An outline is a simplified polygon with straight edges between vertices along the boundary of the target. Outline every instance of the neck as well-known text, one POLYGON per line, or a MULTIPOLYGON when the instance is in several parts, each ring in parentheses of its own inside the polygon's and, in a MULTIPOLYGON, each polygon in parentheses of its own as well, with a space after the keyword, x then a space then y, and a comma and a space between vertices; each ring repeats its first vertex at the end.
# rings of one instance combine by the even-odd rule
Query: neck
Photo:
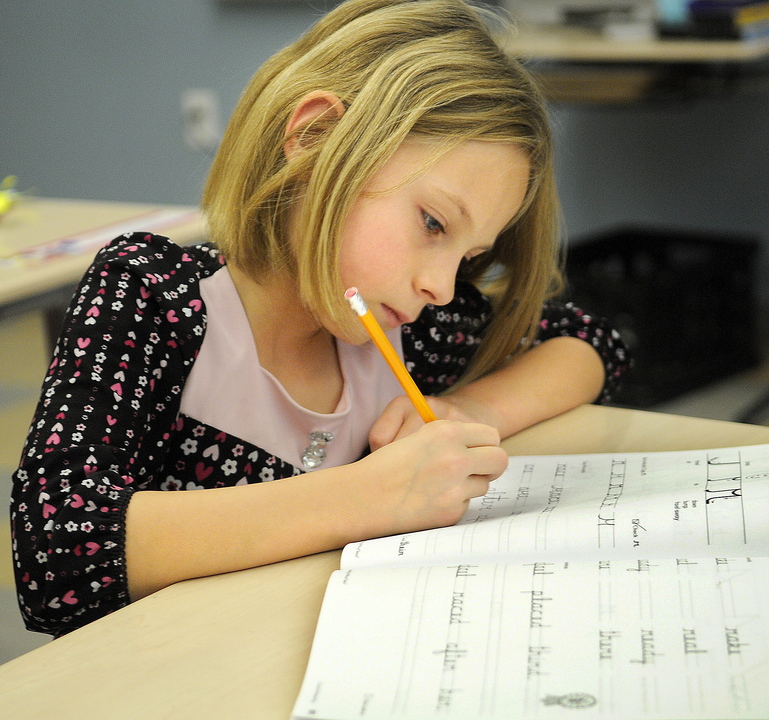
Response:
POLYGON ((319 343, 332 343, 334 339, 301 302, 295 280, 285 274, 273 274, 257 281, 237 266, 227 265, 249 321, 261 361, 272 357, 285 358, 287 353, 301 353, 311 349, 319 343))
POLYGON ((295 281, 287 276, 273 275, 258 282, 239 268, 229 265, 230 273, 248 318, 261 366, 275 377, 294 400, 304 407, 319 413, 332 413, 337 406, 343 390, 343 378, 338 358, 335 338, 301 303, 295 281))

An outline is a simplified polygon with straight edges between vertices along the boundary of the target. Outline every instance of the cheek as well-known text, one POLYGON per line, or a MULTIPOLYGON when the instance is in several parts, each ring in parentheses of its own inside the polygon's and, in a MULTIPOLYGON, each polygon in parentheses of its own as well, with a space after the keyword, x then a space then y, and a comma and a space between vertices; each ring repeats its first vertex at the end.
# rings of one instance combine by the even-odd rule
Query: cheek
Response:
POLYGON ((391 284, 403 272, 406 253, 405 234, 397 228, 393 222, 388 222, 386 213, 373 212, 373 208, 354 209, 345 226, 342 236, 340 255, 340 270, 341 278, 346 287, 354 285, 364 288, 375 284, 377 288, 391 284))
POLYGON ((395 283, 403 269, 402 263, 394 262, 391 256, 380 253, 369 247, 350 248, 350 252, 342 252, 340 263, 340 273, 342 281, 345 287, 356 286, 363 292, 380 291, 395 283))

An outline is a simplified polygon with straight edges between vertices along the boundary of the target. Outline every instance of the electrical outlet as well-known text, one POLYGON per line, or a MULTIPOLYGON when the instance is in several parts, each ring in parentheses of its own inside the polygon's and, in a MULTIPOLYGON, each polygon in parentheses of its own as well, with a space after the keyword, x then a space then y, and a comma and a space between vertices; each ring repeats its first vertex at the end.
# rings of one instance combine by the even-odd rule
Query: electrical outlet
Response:
POLYGON ((211 89, 188 89, 181 94, 181 106, 183 125, 184 142, 190 149, 206 153, 215 150, 221 138, 221 126, 218 94, 211 89))

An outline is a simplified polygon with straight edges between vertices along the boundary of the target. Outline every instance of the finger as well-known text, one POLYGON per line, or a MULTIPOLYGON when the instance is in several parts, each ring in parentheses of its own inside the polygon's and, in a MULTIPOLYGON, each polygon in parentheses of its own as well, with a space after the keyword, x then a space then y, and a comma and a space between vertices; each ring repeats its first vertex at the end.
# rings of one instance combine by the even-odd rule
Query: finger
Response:
POLYGON ((465 423, 464 425, 468 433, 467 447, 475 447, 492 446, 496 447, 500 445, 501 440, 500 435, 497 429, 488 425, 480 423, 465 423))
POLYGON ((421 429, 425 424, 424 420, 414 411, 405 414, 403 421, 394 438, 396 440, 409 436, 421 429))
POLYGON ((472 475, 490 480, 496 479, 507 469, 509 461, 508 455, 502 448, 496 447, 476 447, 469 450, 472 458, 471 465, 473 471, 472 475))
POLYGON ((467 499, 484 496, 488 491, 492 478, 487 479, 476 476, 471 476, 468 480, 467 487, 466 485, 467 493, 466 495, 467 499))
POLYGON ((369 433, 369 443, 373 451, 390 443, 398 437, 402 427, 407 418, 408 407, 402 403, 400 398, 396 398, 387 405, 380 416, 373 425, 369 433))

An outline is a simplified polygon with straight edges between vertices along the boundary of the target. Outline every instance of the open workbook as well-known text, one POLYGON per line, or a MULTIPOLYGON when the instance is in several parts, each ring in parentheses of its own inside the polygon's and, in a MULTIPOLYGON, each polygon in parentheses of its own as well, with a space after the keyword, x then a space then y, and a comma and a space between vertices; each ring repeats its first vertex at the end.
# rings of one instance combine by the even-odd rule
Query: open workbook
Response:
POLYGON ((341 568, 329 580, 304 681, 294 708, 294 718, 319 720, 456 718, 661 720, 769 719, 769 445, 695 451, 555 456, 511 457, 507 471, 471 506, 456 526, 354 543, 343 550, 341 568))

